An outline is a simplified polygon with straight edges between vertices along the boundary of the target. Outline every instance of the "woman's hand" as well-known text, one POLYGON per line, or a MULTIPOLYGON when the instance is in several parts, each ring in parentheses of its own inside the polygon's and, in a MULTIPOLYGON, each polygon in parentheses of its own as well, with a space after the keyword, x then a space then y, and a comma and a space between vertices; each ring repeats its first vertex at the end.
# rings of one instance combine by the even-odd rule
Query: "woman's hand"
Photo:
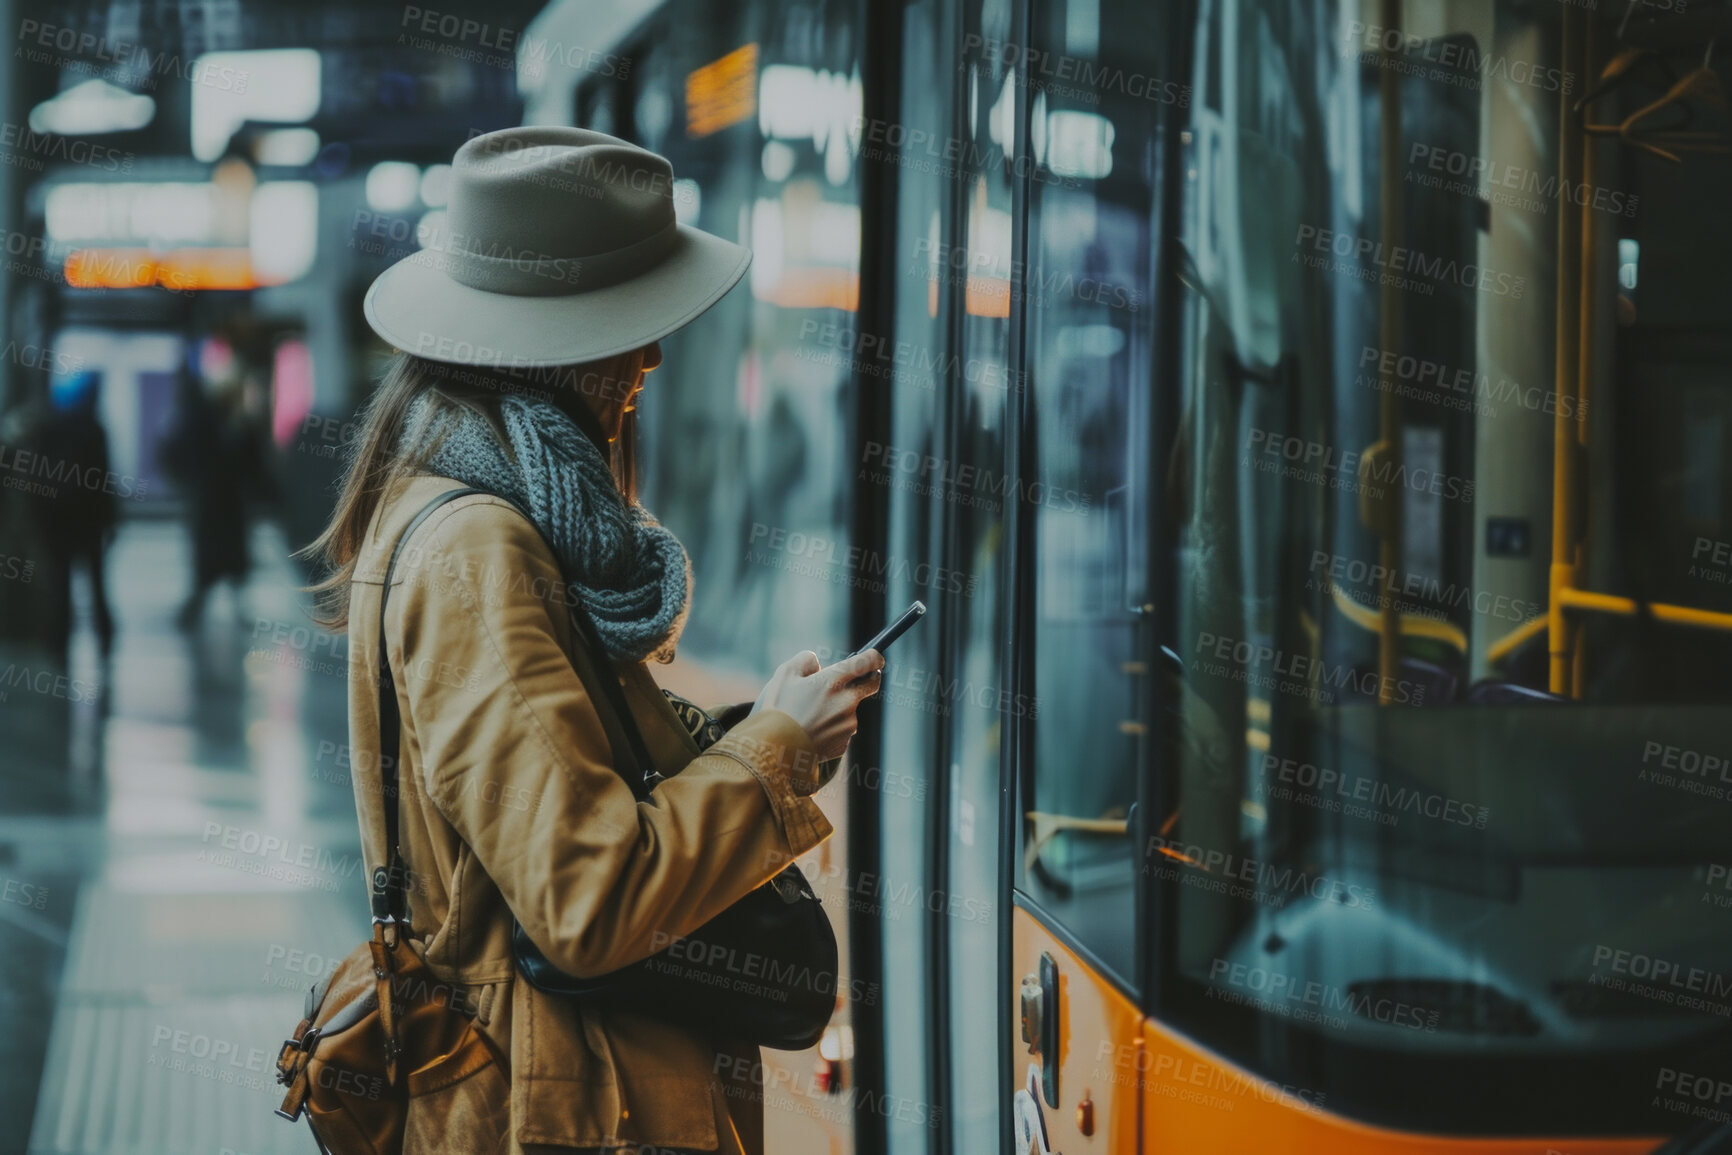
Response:
MULTIPOLYGON (((788 714, 810 734, 821 762, 841 757, 858 728, 857 705, 880 688, 884 659, 877 650, 868 650, 824 668, 813 651, 803 651, 779 666, 758 698, 752 712, 776 708, 788 714)), ((796 793, 807 796, 819 787, 817 764, 809 768, 798 766, 792 774, 796 793)))

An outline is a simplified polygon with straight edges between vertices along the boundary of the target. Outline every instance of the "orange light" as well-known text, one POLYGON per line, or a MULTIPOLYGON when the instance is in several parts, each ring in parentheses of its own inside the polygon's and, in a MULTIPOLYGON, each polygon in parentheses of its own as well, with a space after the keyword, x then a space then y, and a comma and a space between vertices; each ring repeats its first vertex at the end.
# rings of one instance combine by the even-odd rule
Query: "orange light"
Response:
MULTIPOLYGON (((1009 317, 1011 302, 1011 283, 1008 278, 971 275, 966 280, 964 299, 965 310, 968 315, 1003 319, 1009 317)), ((929 316, 936 317, 938 313, 939 282, 935 279, 928 282, 927 304, 929 316)))
POLYGON ((180 249, 165 255, 159 263, 159 282, 169 289, 252 289, 263 284, 254 274, 249 250, 242 248, 204 248, 200 249, 180 249))
POLYGON ((1190 865, 1197 866, 1207 870, 1201 862, 1178 851, 1165 847, 1157 847, 1158 852, 1164 855, 1190 865))
POLYGON ((83 248, 69 253, 64 264, 64 275, 69 287, 91 289, 123 289, 159 286, 176 291, 203 290, 247 290, 267 285, 253 271, 250 251, 243 247, 182 248, 158 255, 145 248, 83 248))
POLYGON ((66 256, 63 269, 68 286, 78 288, 128 288, 147 287, 156 284, 156 257, 150 250, 141 248, 77 249, 66 256))
POLYGON ((983 317, 1008 318, 1010 314, 1011 298, 1011 283, 1008 278, 971 275, 967 278, 965 293, 965 309, 968 314, 983 317))
POLYGON ((857 272, 839 267, 815 266, 785 269, 772 285, 753 291, 757 298, 784 308, 830 308, 853 312, 857 311, 859 298, 859 278, 857 272))
POLYGON ((735 51, 690 73, 686 79, 687 135, 692 138, 703 137, 754 116, 757 111, 757 44, 749 43, 735 51))

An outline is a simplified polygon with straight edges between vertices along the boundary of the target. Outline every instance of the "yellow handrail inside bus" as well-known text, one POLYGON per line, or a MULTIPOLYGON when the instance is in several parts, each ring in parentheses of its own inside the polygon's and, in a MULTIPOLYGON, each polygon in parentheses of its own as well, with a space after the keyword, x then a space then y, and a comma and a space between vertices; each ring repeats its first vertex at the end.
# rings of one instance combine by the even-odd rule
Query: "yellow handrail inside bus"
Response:
POLYGON ((1519 626, 1487 648, 1487 661, 1492 664, 1498 664, 1511 653, 1529 640, 1547 629, 1549 623, 1547 615, 1540 615, 1519 626))
MULTIPOLYGON (((1732 632, 1732 614, 1662 603, 1641 603, 1631 598, 1564 587, 1556 593, 1561 610, 1629 617, 1637 616, 1644 611, 1657 621, 1679 626, 1732 632)), ((1547 629, 1550 623, 1547 616, 1539 616, 1525 623, 1490 646, 1487 651, 1487 660, 1495 665, 1533 637, 1547 629)))
POLYGON ((1560 591, 1560 599, 1564 609, 1618 616, 1637 616, 1644 611, 1655 620, 1686 627, 1728 631, 1732 631, 1732 614, 1664 603, 1651 602, 1644 604, 1630 598, 1569 588, 1560 591))
MULTIPOLYGON (((1572 657, 1560 594, 1576 581, 1578 490, 1578 427, 1585 416, 1574 402, 1579 396, 1578 358, 1581 351, 1583 299, 1589 287, 1583 282, 1581 261, 1584 222, 1591 231, 1591 214, 1577 214, 1573 202, 1560 205, 1557 221, 1554 370, 1555 406, 1552 443, 1552 524, 1548 589, 1548 689, 1555 694, 1568 695, 1572 657)), ((1558 177, 1563 182, 1583 182, 1583 144, 1570 94, 1559 93, 1558 177)), ((1567 68, 1585 63, 1582 23, 1573 12, 1564 14, 1560 55, 1567 68)))
MULTIPOLYGON (((1464 654, 1468 651, 1469 640, 1463 631, 1452 623, 1421 614, 1402 612, 1399 616, 1399 635, 1426 638, 1442 642, 1464 654)), ((1368 630, 1379 632, 1384 628, 1385 617, 1381 609, 1375 609, 1358 602, 1352 595, 1330 582, 1329 592, 1338 610, 1352 622, 1368 630)))

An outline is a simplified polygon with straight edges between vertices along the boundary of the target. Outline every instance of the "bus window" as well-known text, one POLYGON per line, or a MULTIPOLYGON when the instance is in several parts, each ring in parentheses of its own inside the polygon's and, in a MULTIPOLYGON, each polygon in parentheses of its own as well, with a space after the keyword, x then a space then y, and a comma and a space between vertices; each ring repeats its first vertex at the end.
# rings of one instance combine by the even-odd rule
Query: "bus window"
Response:
POLYGON ((1616 256, 1696 245, 1714 204, 1716 159, 1693 156, 1683 168, 1581 130, 1660 96, 1642 86, 1579 116, 1569 107, 1616 51, 1615 23, 1570 6, 1343 4, 1327 19, 1287 0, 1201 0, 1193 46, 1197 94, 1184 134, 1180 420, 1166 455, 1176 653, 1183 668, 1143 870, 1160 893, 1161 1018, 1267 1078, 1369 1123, 1442 1134, 1651 1134, 1688 1129, 1688 1108, 1653 1092, 1661 1069, 1724 1077, 1732 938, 1716 919, 1732 816, 1721 782, 1732 715, 1732 636, 1722 584, 1691 567, 1732 536, 1721 469, 1727 391, 1675 370, 1679 349, 1722 382, 1732 353, 1724 334, 1723 240, 1695 248, 1692 269, 1672 262, 1620 273, 1616 256), (1638 971, 1698 975, 1692 997, 1631 978, 1638 971))
POLYGON ((1127 987, 1135 984, 1136 856, 1130 825, 1147 725, 1142 706, 1150 676, 1139 647, 1143 607, 1151 596, 1146 579, 1152 308, 1153 224, 1157 113, 1179 97, 1177 84, 1163 105, 1156 6, 1142 3, 1037 3, 1035 52, 1029 53, 1031 171, 1028 256, 1019 285, 1025 325, 1029 421, 1018 493, 1030 528, 1029 660, 1034 717, 1019 887, 1127 987))

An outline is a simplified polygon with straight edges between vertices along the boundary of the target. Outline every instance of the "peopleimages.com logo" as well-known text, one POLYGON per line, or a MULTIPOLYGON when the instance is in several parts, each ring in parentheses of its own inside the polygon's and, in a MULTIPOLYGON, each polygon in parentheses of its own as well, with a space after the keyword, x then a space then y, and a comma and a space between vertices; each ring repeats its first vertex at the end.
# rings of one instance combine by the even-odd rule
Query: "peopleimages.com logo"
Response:
MULTIPOLYGON (((1163 871, 1177 870, 1176 863, 1201 874, 1222 893, 1259 902, 1283 904, 1292 899, 1308 896, 1321 901, 1332 901, 1351 908, 1370 908, 1375 904, 1376 888, 1349 882, 1288 863, 1275 863, 1152 834, 1145 843, 1145 871, 1152 869, 1163 871)), ((1186 881, 1199 881, 1194 874, 1186 881)))
POLYGON ((1199 671, 1214 677, 1225 677, 1259 688, 1275 690, 1328 704, 1337 700, 1335 691, 1346 690, 1370 697, 1386 698, 1396 704, 1419 705, 1425 698, 1425 686, 1401 678, 1380 675, 1376 670, 1363 670, 1300 653, 1290 653, 1264 643, 1226 637, 1204 631, 1199 633, 1194 650, 1199 671))
POLYGON ((1438 793, 1270 753, 1263 755, 1263 772, 1277 781, 1270 788, 1270 796, 1393 826, 1405 812, 1445 822, 1484 829, 1490 808, 1460 801, 1438 793))
POLYGON ((1154 1053, 1142 1045, 1133 1046, 1102 1038, 1097 1047, 1096 1070, 1111 1085, 1134 1087, 1140 1092, 1223 1111, 1232 1111, 1241 1103, 1259 1101, 1307 1111, 1322 1111, 1326 1093, 1270 1080, 1225 1063, 1213 1063, 1164 1050, 1154 1053), (1112 1071, 1100 1071, 1109 1058, 1112 1071))
POLYGON ((1470 410, 1481 416, 1496 416, 1494 403, 1515 405, 1533 412, 1582 420, 1588 412, 1589 400, 1521 384, 1500 374, 1495 380, 1490 374, 1425 358, 1368 345, 1362 347, 1358 361, 1360 373, 1356 375, 1356 384, 1450 409, 1470 410))
POLYGON ((1580 207, 1633 218, 1639 198, 1619 190, 1569 180, 1556 174, 1416 141, 1409 149, 1406 182, 1472 196, 1533 211, 1545 211, 1551 203, 1563 200, 1580 207), (1415 172, 1420 167, 1429 171, 1415 172))
POLYGON ((1575 89, 1575 74, 1561 68, 1547 67, 1502 53, 1487 53, 1471 40, 1420 36, 1389 27, 1350 20, 1346 28, 1347 51, 1365 62, 1395 68, 1402 72, 1461 87, 1475 87, 1483 81, 1500 80, 1545 91, 1569 93, 1575 89))
POLYGON ((1303 223, 1296 232, 1294 259, 1308 266, 1431 295, 1440 283, 1519 300, 1525 295, 1526 278, 1472 263, 1433 255, 1404 245, 1385 246, 1381 241, 1303 223))
POLYGON ((1390 569, 1377 563, 1314 550, 1305 590, 1332 590, 1344 588, 1357 596, 1366 596, 1365 586, 1372 586, 1371 603, 1376 609, 1391 605, 1443 622, 1450 620, 1450 613, 1468 612, 1514 622, 1525 622, 1546 611, 1545 603, 1472 588, 1458 583, 1445 583, 1438 577, 1390 569))
POLYGON ((1305 1021, 1321 1021, 1337 1030, 1351 1022, 1330 1012, 1345 1012, 1353 1018, 1422 1031, 1435 1031, 1441 1012, 1387 997, 1380 998, 1363 991, 1312 980, 1303 980, 1277 971, 1215 957, 1210 964, 1210 997, 1223 999, 1222 985, 1236 989, 1241 997, 1224 999, 1305 1021))
POLYGON ((1354 492, 1366 487, 1381 497, 1380 487, 1391 486, 1455 500, 1470 501, 1476 488, 1473 480, 1399 462, 1353 450, 1342 450, 1322 442, 1254 427, 1248 429, 1244 448, 1250 466, 1295 480, 1314 482, 1354 492))
POLYGON ((1115 92, 1131 98, 1185 108, 1189 106, 1192 86, 1144 73, 1130 71, 1089 58, 1056 53, 969 32, 963 40, 963 68, 976 58, 992 62, 1007 70, 1013 70, 1020 64, 1025 68, 1029 84, 1052 95, 1076 98, 1088 103, 1099 103, 1101 92, 1115 92))

